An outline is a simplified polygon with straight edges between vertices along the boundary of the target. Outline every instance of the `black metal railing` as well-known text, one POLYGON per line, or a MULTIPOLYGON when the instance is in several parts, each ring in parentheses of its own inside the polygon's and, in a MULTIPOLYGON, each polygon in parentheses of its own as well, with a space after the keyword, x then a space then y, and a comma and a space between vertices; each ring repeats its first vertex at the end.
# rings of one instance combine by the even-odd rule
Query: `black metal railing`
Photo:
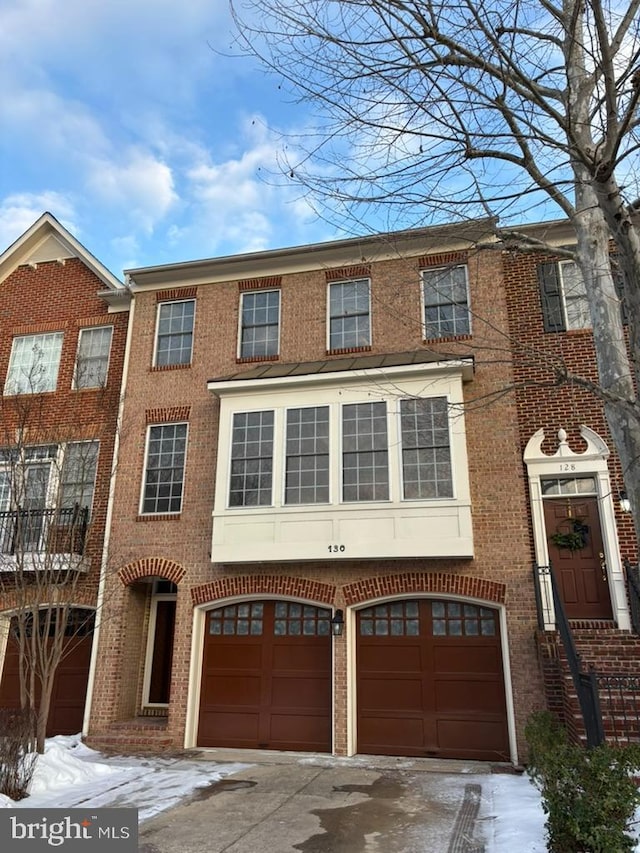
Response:
POLYGON ((607 741, 612 742, 619 746, 624 746, 630 743, 640 741, 640 678, 629 674, 597 673, 597 680, 602 717, 607 741))
POLYGON ((82 555, 84 552, 89 510, 76 504, 67 508, 27 509, 21 508, 0 512, 0 555, 17 555, 34 553, 45 554, 69 553, 82 555))
POLYGON ((597 675, 593 669, 585 671, 575 645, 573 634, 560 595, 552 566, 535 566, 536 601, 539 608, 538 619, 543 626, 548 619, 549 612, 544 612, 541 587, 546 588, 550 584, 554 611, 555 623, 561 639, 576 692, 584 724, 587 746, 592 747, 597 746, 604 742, 604 730, 599 698, 597 675))
POLYGON ((640 567, 636 564, 632 564, 627 557, 623 560, 626 578, 630 612, 630 618, 633 632, 637 635, 640 635, 640 567))

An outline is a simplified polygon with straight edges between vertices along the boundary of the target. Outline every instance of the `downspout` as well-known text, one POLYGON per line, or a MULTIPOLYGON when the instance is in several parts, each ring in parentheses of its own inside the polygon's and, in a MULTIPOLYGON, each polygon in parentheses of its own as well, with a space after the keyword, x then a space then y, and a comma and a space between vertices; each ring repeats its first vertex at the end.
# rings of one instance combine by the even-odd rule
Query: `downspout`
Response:
POLYGON ((109 497, 107 506, 99 582, 96 604, 96 616, 89 670, 81 738, 86 738, 89 728, 95 681, 101 623, 101 614, 104 603, 108 558, 117 473, 121 430, 126 391, 130 353, 133 331, 133 324, 135 305, 135 300, 132 293, 129 309, 127 335, 125 347, 116 430, 112 462, 112 474, 110 481, 109 497))

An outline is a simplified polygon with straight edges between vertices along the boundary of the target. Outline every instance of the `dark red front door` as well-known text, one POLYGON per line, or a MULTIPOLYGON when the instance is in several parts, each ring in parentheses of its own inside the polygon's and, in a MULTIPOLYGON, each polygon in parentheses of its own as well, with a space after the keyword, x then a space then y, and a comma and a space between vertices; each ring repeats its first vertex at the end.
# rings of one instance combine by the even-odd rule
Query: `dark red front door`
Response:
POLYGON ((550 562, 553 568, 567 616, 571 619, 612 619, 612 611, 610 593, 604 557, 602 536, 596 496, 580 498, 576 497, 544 500, 545 520, 550 562), (584 529, 579 548, 563 547, 554 541, 554 535, 571 533, 579 529, 584 529))
POLYGON ((327 609, 286 601, 252 601, 216 609, 207 614, 202 676, 198 745, 203 746, 285 749, 304 751, 331 751, 331 612, 327 609))

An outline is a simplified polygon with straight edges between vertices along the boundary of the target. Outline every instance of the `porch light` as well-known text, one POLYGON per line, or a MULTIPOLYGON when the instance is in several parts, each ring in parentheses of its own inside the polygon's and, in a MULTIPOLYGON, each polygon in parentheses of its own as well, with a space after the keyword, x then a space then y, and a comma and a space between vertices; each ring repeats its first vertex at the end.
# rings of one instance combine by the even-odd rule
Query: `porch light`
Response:
POLYGON ((622 490, 619 494, 619 507, 622 513, 627 513, 631 512, 631 504, 626 491, 622 490))
POLYGON ((342 609, 337 609, 331 621, 331 628, 333 636, 341 636, 343 632, 344 626, 344 615, 342 609))

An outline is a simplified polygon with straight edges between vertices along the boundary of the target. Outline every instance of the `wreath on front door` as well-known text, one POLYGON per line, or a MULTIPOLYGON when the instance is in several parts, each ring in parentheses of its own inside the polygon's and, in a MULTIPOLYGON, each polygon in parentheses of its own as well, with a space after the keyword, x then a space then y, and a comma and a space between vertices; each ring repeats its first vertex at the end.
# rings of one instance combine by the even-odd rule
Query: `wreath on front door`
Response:
POLYGON ((582 521, 584 520, 577 518, 567 518, 562 524, 570 523, 570 528, 568 531, 559 529, 549 537, 551 542, 559 548, 574 551, 580 550, 586 546, 589 530, 589 526, 582 521))

